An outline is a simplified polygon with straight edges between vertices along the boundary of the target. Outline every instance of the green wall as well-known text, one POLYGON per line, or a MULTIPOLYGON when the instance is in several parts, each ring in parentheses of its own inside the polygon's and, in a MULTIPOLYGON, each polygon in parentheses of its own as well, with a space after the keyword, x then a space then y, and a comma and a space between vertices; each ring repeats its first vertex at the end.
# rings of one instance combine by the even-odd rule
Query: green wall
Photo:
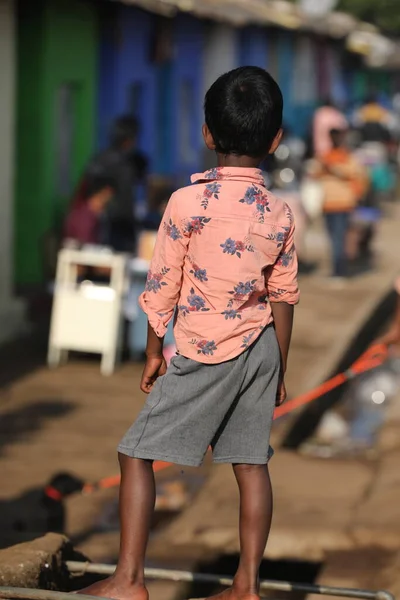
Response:
POLYGON ((41 248, 43 236, 59 222, 73 188, 93 148, 95 133, 97 78, 98 27, 96 2, 81 0, 20 0, 18 10, 18 80, 16 180, 15 237, 16 282, 21 285, 41 282, 43 263, 41 248), (73 127, 63 127, 72 139, 68 172, 70 185, 65 185, 60 189, 57 153, 60 122, 59 111, 60 89, 67 85, 72 116, 73 127))

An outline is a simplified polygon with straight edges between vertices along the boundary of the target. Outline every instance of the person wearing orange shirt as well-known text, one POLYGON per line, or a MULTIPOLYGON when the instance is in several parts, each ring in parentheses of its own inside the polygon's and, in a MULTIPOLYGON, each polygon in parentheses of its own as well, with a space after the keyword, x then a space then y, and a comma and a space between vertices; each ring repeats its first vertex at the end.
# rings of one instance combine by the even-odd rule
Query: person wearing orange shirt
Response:
POLYGON ((332 250, 332 277, 341 278, 347 276, 346 238, 350 227, 350 216, 368 188, 368 176, 362 165, 347 147, 346 142, 347 130, 332 129, 330 133, 332 142, 332 149, 327 152, 320 161, 318 175, 323 188, 324 199, 323 210, 332 250))

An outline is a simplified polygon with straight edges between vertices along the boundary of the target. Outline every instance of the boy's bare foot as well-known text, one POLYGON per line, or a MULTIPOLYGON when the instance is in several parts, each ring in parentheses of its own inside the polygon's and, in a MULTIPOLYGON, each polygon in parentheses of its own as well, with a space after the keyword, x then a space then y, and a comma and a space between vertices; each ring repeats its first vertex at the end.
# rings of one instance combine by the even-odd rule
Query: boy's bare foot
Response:
POLYGON ((114 577, 112 576, 108 578, 97 582, 79 591, 79 593, 99 597, 108 598, 114 600, 149 600, 148 590, 142 585, 131 583, 124 583, 119 581, 114 577))
POLYGON ((206 600, 260 600, 260 596, 255 593, 247 593, 239 591, 233 587, 232 587, 216 595, 211 596, 206 600))

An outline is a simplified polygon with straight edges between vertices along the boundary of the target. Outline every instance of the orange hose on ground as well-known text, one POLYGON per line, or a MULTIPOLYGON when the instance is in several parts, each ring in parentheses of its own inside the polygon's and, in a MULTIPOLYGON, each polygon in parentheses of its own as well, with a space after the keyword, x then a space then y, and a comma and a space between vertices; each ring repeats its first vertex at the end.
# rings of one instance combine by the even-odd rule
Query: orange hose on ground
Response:
POLYGON ((382 345, 375 345, 370 348, 361 356, 356 360, 348 370, 333 377, 314 389, 286 402, 275 410, 274 419, 280 418, 296 409, 313 401, 343 384, 354 376, 372 369, 380 365, 386 360, 388 353, 387 347, 382 345))
MULTIPOLYGON (((122 477, 118 475, 107 477, 102 479, 96 483, 92 484, 86 484, 81 492, 86 495, 94 492, 101 489, 107 489, 119 486, 121 478, 122 477)), ((160 461, 156 461, 153 465, 153 469, 155 473, 163 470, 173 465, 173 463, 164 462, 160 461)))
MULTIPOLYGON (((313 401, 338 387, 357 375, 377 367, 385 361, 388 355, 388 350, 386 346, 382 345, 374 345, 356 360, 348 370, 333 377, 314 389, 288 401, 276 408, 274 415, 275 420, 313 401)), ((105 478, 94 484, 86 484, 83 489, 83 494, 88 494, 100 489, 106 489, 118 486, 120 482, 120 475, 105 478)), ((153 466, 154 472, 159 472, 173 465, 173 463, 158 461, 154 461, 153 466)))

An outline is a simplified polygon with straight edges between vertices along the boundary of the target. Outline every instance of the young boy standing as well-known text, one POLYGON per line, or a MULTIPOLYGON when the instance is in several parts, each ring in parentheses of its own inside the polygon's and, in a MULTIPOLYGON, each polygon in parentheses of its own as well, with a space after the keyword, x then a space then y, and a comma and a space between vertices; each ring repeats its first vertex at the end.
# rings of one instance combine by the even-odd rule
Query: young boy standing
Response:
POLYGON ((161 460, 194 466, 201 464, 208 447, 212 446, 214 462, 232 464, 240 494, 240 526, 241 556, 233 587, 219 597, 232 600, 258 600, 258 574, 272 519, 272 494, 267 462, 272 455, 269 438, 274 410, 286 397, 284 378, 293 322, 293 305, 298 302, 297 261, 294 245, 294 226, 290 208, 266 191, 259 163, 278 147, 281 137, 283 100, 279 87, 265 70, 254 67, 243 67, 221 76, 206 94, 203 133, 206 145, 217 153, 218 167, 192 177, 193 185, 179 190, 172 195, 163 218, 145 290, 140 302, 149 319, 146 363, 140 388, 149 395, 141 414, 119 444, 119 457, 122 476, 120 494, 121 542, 117 569, 113 576, 86 589, 85 593, 122 600, 148 600, 144 580, 144 560, 155 499, 155 488, 152 461, 161 460), (167 369, 163 353, 163 336, 175 312, 176 355, 167 369))

